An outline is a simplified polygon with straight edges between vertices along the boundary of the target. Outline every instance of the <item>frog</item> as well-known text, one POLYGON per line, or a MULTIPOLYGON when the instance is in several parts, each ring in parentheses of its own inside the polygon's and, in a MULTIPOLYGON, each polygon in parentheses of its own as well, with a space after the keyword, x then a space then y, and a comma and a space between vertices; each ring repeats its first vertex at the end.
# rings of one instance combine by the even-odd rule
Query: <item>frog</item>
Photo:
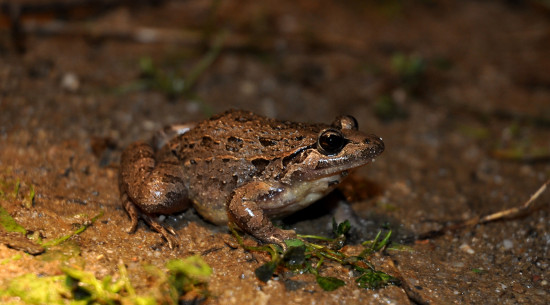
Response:
POLYGON ((381 137, 359 131, 357 119, 349 115, 338 116, 331 124, 295 122, 270 118, 248 111, 232 109, 203 121, 169 126, 158 132, 150 142, 136 141, 122 151, 119 172, 119 186, 122 205, 130 218, 129 234, 135 232, 140 218, 166 239, 170 248, 177 246, 176 233, 173 229, 163 225, 157 216, 179 213, 193 206, 200 216, 212 224, 233 226, 265 243, 277 244, 286 249, 285 240, 297 238, 295 230, 286 230, 274 225, 271 219, 284 217, 310 205, 333 190, 352 170, 370 163, 383 152, 385 147, 381 137))

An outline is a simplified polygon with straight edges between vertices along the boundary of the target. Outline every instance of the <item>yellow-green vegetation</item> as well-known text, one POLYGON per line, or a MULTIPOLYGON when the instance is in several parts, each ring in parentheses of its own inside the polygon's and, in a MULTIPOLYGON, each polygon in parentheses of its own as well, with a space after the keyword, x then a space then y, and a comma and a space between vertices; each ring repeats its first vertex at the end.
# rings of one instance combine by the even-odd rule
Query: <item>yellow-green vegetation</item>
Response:
MULTIPOLYGON (((33 234, 30 239, 34 241, 38 245, 46 249, 50 247, 59 245, 74 236, 82 233, 83 232, 103 215, 103 211, 91 219, 87 221, 74 231, 70 233, 49 241, 43 241, 38 233, 33 234)), ((20 233, 24 236, 28 235, 27 234, 27 230, 23 226, 19 225, 11 215, 0 205, 0 225, 5 231, 10 232, 15 232, 20 233)))
POLYGON ((25 192, 21 192, 22 188, 22 183, 19 178, 15 179, 2 175, 0 178, 0 200, 14 201, 18 201, 22 205, 27 208, 31 208, 33 204, 35 195, 35 190, 33 184, 23 182, 23 186, 28 190, 25 192))
POLYGON ((84 262, 81 256, 81 249, 79 244, 73 240, 69 240, 57 245, 53 246, 49 246, 45 249, 46 251, 37 257, 41 260, 47 262, 56 262, 54 261, 63 262, 67 261, 70 259, 74 259, 70 262, 75 263, 75 258, 79 261, 84 262))
POLYGON ((514 161, 521 162, 541 162, 550 160, 550 152, 547 148, 527 147, 517 145, 519 146, 503 149, 497 149, 492 152, 493 156, 498 159, 514 161))
MULTIPOLYGON (((47 248, 61 244, 72 237, 83 232, 99 218, 104 214, 102 212, 83 223, 77 230, 53 240, 46 241, 42 241, 39 233, 35 232, 31 235, 27 236, 28 232, 22 225, 18 224, 15 220, 3 206, 11 206, 31 208, 34 200, 35 193, 34 186, 28 183, 22 182, 19 178, 15 179, 2 174, 0 176, 0 230, 7 232, 20 234, 20 236, 12 237, 3 236, 2 242, 13 248, 21 250, 31 254, 39 254, 44 252, 47 248), (30 240, 25 240, 26 237, 30 240)), ((47 254, 44 258, 55 256, 56 251, 47 254)), ((64 253, 67 251, 61 251, 64 253)))
POLYGON ((198 256, 192 256, 185 259, 169 261, 166 265, 167 273, 154 267, 149 267, 145 269, 150 273, 152 278, 148 288, 138 294, 130 282, 125 264, 120 263, 118 274, 98 279, 91 273, 78 268, 66 266, 61 267, 62 275, 52 276, 38 276, 34 274, 26 274, 15 278, 8 282, 5 288, 0 289, 0 302, 7 304, 18 304, 17 299, 27 304, 137 304, 141 305, 158 304, 177 304, 181 297, 191 291, 196 291, 196 296, 204 298, 208 295, 206 288, 212 269, 198 256))
POLYGON ((255 274, 259 280, 267 282, 279 268, 286 268, 297 273, 311 273, 316 277, 316 281, 324 291, 331 291, 345 285, 344 281, 334 277, 322 276, 322 267, 327 259, 351 268, 356 276, 355 281, 358 287, 370 289, 376 289, 391 285, 400 285, 399 279, 376 269, 369 261, 369 257, 374 253, 385 250, 408 250, 401 246, 395 246, 389 243, 391 234, 389 230, 383 239, 380 231, 374 240, 362 243, 364 249, 358 256, 349 256, 340 251, 345 243, 345 236, 351 228, 349 221, 337 224, 333 221, 333 228, 334 238, 330 238, 313 235, 298 235, 299 239, 285 240, 287 248, 284 252, 278 245, 270 244, 258 247, 253 247, 244 245, 242 238, 232 227, 231 229, 239 244, 246 250, 268 252, 271 256, 271 260, 256 269, 255 274), (309 242, 305 239, 316 239, 323 244, 309 242))
POLYGON ((0 226, 2 226, 5 231, 10 232, 18 232, 24 234, 22 235, 26 235, 27 232, 25 228, 18 224, 5 209, 1 206, 0 207, 0 226))
POLYGON ((98 220, 104 213, 102 210, 99 214, 93 217, 89 220, 84 222, 79 228, 72 232, 68 234, 47 242, 44 242, 39 239, 38 242, 43 246, 47 248, 48 247, 58 245, 62 243, 70 238, 83 232, 90 226, 98 220))
POLYGON ((487 272, 488 271, 478 268, 473 268, 471 271, 478 274, 482 274, 487 272))

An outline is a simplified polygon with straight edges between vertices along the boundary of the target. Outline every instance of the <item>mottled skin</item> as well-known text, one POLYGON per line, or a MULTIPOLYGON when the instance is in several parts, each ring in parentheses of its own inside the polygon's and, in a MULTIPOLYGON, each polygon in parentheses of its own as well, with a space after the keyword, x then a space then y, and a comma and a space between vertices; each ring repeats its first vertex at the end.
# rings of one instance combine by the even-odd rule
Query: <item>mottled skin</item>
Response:
POLYGON ((132 221, 130 231, 135 231, 139 216, 166 238, 171 248, 174 244, 169 232, 155 220, 155 214, 170 214, 182 211, 192 205, 207 220, 216 224, 226 224, 230 222, 262 241, 284 245, 283 240, 295 237, 295 232, 274 227, 269 217, 281 217, 302 209, 332 190, 347 174, 348 170, 367 164, 384 150, 384 144, 379 137, 357 131, 357 123, 352 116, 343 116, 336 119, 331 126, 322 124, 307 124, 276 120, 243 111, 231 110, 201 122, 169 128, 158 134, 153 145, 139 142, 130 145, 122 154, 119 180, 122 202, 132 221))

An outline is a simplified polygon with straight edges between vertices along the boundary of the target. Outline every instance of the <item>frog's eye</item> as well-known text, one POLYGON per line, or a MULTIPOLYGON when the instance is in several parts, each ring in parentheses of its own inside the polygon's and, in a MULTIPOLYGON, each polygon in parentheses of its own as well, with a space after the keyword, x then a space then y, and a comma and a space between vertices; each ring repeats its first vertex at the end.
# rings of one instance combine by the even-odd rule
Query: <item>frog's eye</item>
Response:
POLYGON ((353 116, 349 115, 344 115, 337 117, 332 124, 332 127, 342 130, 344 129, 353 130, 358 130, 358 123, 356 119, 353 116))
POLYGON ((319 135, 317 143, 317 149, 322 153, 326 155, 334 155, 340 152, 345 145, 346 144, 346 140, 340 131, 336 129, 329 128, 322 131, 319 135))

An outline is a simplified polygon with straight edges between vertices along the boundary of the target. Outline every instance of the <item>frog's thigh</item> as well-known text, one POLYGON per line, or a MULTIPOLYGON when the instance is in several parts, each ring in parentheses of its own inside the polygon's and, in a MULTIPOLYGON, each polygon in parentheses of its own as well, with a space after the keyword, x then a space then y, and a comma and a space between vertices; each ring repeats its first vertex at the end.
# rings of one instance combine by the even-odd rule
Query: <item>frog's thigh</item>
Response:
POLYGON ((228 205, 228 212, 229 220, 245 231, 257 238, 265 242, 283 245, 283 240, 296 237, 296 232, 289 230, 283 230, 273 226, 272 222, 265 214, 257 202, 269 194, 272 189, 269 185, 263 182, 251 182, 237 189, 233 192, 228 205))
MULTIPOLYGON (((121 195, 124 198, 125 193, 129 198, 129 200, 147 214, 154 214, 161 213, 168 214, 184 210, 189 206, 189 202, 187 198, 187 193, 183 183, 183 171, 180 165, 174 160, 170 160, 157 163, 154 158, 154 152, 151 146, 142 142, 138 142, 129 146, 123 153, 121 157, 120 183, 121 195)), ((131 209, 127 201, 123 200, 125 208, 132 217, 131 209)))

